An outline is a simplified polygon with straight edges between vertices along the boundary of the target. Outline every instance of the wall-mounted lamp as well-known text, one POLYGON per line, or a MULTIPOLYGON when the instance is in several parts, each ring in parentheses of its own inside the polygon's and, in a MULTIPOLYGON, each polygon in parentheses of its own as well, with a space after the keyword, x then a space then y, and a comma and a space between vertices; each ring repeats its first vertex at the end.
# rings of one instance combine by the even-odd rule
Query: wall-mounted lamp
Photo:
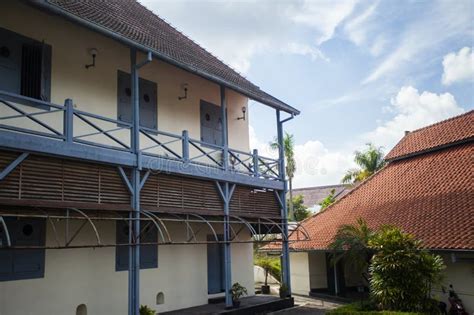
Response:
POLYGON ((189 84, 185 83, 181 85, 182 90, 184 91, 184 95, 182 96, 178 96, 178 100, 180 100, 187 99, 188 85, 189 84))
POLYGON ((85 68, 88 69, 91 67, 95 67, 95 61, 96 57, 98 54, 98 50, 95 48, 91 48, 89 51, 89 55, 93 56, 92 57, 92 62, 91 64, 87 64, 86 63, 85 68))
POLYGON ((241 108, 242 112, 242 116, 237 118, 237 120, 244 120, 245 122, 246 118, 246 107, 244 106, 241 108))

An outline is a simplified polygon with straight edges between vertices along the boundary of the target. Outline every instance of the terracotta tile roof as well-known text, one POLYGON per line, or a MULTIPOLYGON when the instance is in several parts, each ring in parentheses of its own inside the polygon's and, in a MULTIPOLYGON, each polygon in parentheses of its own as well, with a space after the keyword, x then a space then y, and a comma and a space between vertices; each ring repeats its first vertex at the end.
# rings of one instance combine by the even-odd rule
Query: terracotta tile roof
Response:
POLYGON ((318 205, 323 201, 321 200, 325 199, 331 192, 333 188, 335 192, 336 201, 342 197, 350 191, 350 186, 341 184, 339 185, 335 185, 319 186, 293 189, 293 196, 302 195, 304 199, 304 205, 310 208, 315 207, 313 206, 318 205))
POLYGON ((391 161, 388 165, 324 211, 304 221, 303 225, 310 233, 311 241, 290 243, 294 250, 303 250, 326 249, 331 242, 339 226, 343 224, 353 224, 361 216, 373 229, 385 224, 397 226, 421 239, 427 248, 440 249, 474 250, 474 142, 472 138, 472 125, 468 127, 467 120, 472 122, 473 112, 471 112, 417 131, 425 135, 426 144, 418 139, 416 148, 433 147, 433 143, 438 143, 439 150, 402 159, 391 161), (451 147, 442 147, 443 141, 434 141, 438 138, 444 139, 444 142, 459 142, 451 147), (452 135, 447 138, 446 133, 452 135), (468 141, 461 144, 461 140, 468 141))
POLYGON ((299 111, 265 92, 230 67, 142 5, 134 0, 94 1, 48 0, 30 0, 33 4, 38 5, 46 9, 81 22, 88 22, 105 30, 113 33, 152 50, 154 54, 167 61, 172 62, 181 67, 214 81, 219 82, 244 94, 252 99, 273 107, 299 115, 299 111))
POLYGON ((440 146, 449 145, 460 141, 472 139, 474 138, 474 109, 466 113, 414 131, 409 133, 389 152, 385 158, 387 160, 392 160, 423 152, 440 146))

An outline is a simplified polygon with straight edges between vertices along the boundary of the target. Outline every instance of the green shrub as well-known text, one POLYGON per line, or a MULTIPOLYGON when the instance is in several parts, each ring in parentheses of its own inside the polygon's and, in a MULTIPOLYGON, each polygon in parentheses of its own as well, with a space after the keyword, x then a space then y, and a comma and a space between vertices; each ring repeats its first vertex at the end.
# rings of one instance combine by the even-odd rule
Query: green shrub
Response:
POLYGON ((281 278, 281 266, 279 257, 273 257, 265 255, 257 256, 256 256, 254 260, 254 264, 261 267, 271 275, 277 280, 279 281, 281 278))
POLYGON ((429 296, 431 286, 440 282, 441 278, 441 273, 445 266, 440 256, 431 254, 427 251, 422 249, 420 242, 414 239, 411 235, 404 233, 398 229, 393 227, 384 227, 369 240, 369 245, 375 252, 369 269, 371 274, 370 285, 372 298, 385 310, 410 311, 423 311, 432 310, 433 303, 429 296))
POLYGON ((140 315, 155 315, 156 313, 156 311, 152 309, 145 305, 141 305, 139 311, 140 315))
POLYGON ((361 307, 361 303, 355 303, 342 306, 330 311, 326 312, 327 315, 422 315, 422 313, 399 312, 395 311, 377 311, 373 309, 373 305, 369 302, 365 302, 361 307))

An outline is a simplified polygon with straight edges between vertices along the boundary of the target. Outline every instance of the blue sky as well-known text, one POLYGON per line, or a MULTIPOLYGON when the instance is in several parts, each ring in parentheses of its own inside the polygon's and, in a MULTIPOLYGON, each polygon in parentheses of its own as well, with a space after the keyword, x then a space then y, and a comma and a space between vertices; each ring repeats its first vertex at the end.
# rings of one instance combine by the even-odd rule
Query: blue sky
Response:
MULTIPOLYGON (((339 183, 344 171, 354 166, 352 159, 354 150, 363 148, 365 143, 371 142, 389 151, 403 135, 405 130, 413 130, 474 108, 474 0, 429 1, 413 0, 391 1, 325 0, 303 1, 261 0, 217 1, 183 0, 172 1, 142 0, 143 4, 240 72, 264 90, 301 110, 302 114, 286 125, 286 130, 294 135, 296 141, 297 165, 298 171, 295 177, 295 186, 300 187, 339 183)), ((250 107, 251 145, 268 154, 267 143, 275 136, 275 112, 260 104, 251 103, 250 107)))

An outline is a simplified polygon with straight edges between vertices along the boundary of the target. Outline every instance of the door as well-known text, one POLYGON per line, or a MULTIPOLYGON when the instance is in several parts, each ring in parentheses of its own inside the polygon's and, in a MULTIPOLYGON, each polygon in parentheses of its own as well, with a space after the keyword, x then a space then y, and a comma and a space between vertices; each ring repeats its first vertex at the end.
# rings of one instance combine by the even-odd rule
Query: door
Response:
MULTIPOLYGON (((220 293, 225 291, 224 263, 224 244, 220 243, 209 243, 207 246, 208 275, 208 294, 213 294, 220 293)), ((214 235, 208 235, 207 240, 210 241, 215 241, 214 235)), ((223 240, 223 235, 218 235, 219 240, 223 240)))
POLYGON ((344 267, 343 269, 344 263, 343 259, 341 259, 337 262, 335 267, 332 261, 332 254, 326 253, 327 278, 327 280, 329 293, 332 295, 343 296, 345 295, 345 282, 344 267), (336 292, 336 280, 337 282, 337 295, 336 292))

